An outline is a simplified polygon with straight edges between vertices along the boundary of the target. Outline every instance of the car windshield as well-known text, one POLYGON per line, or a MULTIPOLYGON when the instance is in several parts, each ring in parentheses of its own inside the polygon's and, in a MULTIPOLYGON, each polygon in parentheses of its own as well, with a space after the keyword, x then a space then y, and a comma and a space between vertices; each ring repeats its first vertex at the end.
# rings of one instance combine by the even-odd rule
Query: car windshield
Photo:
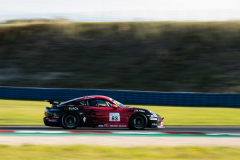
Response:
POLYGON ((112 100, 113 102, 117 104, 123 108, 126 108, 126 106, 119 102, 113 99, 112 100))

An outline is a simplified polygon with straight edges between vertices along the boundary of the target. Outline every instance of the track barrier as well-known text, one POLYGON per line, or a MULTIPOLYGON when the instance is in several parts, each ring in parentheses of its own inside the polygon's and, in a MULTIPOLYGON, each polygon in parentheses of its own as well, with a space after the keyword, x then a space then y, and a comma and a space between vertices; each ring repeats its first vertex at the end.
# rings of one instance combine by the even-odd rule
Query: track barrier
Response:
POLYGON ((41 100, 49 99, 56 100, 67 100, 88 95, 103 95, 108 96, 121 102, 127 104, 151 104, 166 105, 189 106, 212 106, 235 107, 240 107, 240 94, 226 93, 222 94, 216 93, 206 93, 184 92, 164 92, 142 91, 118 90, 112 90, 90 89, 74 89, 52 88, 32 88, 16 87, 12 87, 0 86, 0 98, 20 99, 41 100))

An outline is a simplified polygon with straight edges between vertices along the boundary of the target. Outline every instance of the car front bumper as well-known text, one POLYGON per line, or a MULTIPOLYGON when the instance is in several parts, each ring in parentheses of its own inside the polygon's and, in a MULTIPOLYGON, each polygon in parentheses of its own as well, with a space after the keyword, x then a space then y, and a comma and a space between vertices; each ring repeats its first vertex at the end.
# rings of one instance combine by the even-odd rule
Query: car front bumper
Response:
POLYGON ((157 116, 153 116, 149 117, 149 127, 152 128, 163 128, 163 119, 165 119, 160 116, 158 114, 157 116))

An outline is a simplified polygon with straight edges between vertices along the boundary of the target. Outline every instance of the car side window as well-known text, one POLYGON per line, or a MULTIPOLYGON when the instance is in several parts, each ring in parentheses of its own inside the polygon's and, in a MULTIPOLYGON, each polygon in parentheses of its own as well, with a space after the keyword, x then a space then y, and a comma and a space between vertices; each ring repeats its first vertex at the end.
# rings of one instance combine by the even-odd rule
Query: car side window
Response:
POLYGON ((108 101, 106 101, 109 107, 112 107, 112 104, 114 104, 108 101))
POLYGON ((108 107, 108 105, 106 101, 104 100, 99 99, 98 102, 98 107, 108 107))
POLYGON ((84 101, 79 101, 78 104, 84 106, 89 106, 89 104, 88 100, 82 100, 84 101))
POLYGON ((95 107, 110 107, 109 102, 105 100, 99 99, 92 99, 91 101, 91 105, 95 107))

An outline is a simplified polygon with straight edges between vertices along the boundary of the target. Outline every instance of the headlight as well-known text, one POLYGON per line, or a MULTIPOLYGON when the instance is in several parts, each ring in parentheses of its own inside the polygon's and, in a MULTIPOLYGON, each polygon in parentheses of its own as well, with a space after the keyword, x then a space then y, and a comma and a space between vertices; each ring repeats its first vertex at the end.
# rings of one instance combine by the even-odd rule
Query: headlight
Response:
POLYGON ((153 116, 151 117, 155 116, 153 117, 158 117, 156 116, 158 115, 153 112, 149 110, 148 110, 153 116))

